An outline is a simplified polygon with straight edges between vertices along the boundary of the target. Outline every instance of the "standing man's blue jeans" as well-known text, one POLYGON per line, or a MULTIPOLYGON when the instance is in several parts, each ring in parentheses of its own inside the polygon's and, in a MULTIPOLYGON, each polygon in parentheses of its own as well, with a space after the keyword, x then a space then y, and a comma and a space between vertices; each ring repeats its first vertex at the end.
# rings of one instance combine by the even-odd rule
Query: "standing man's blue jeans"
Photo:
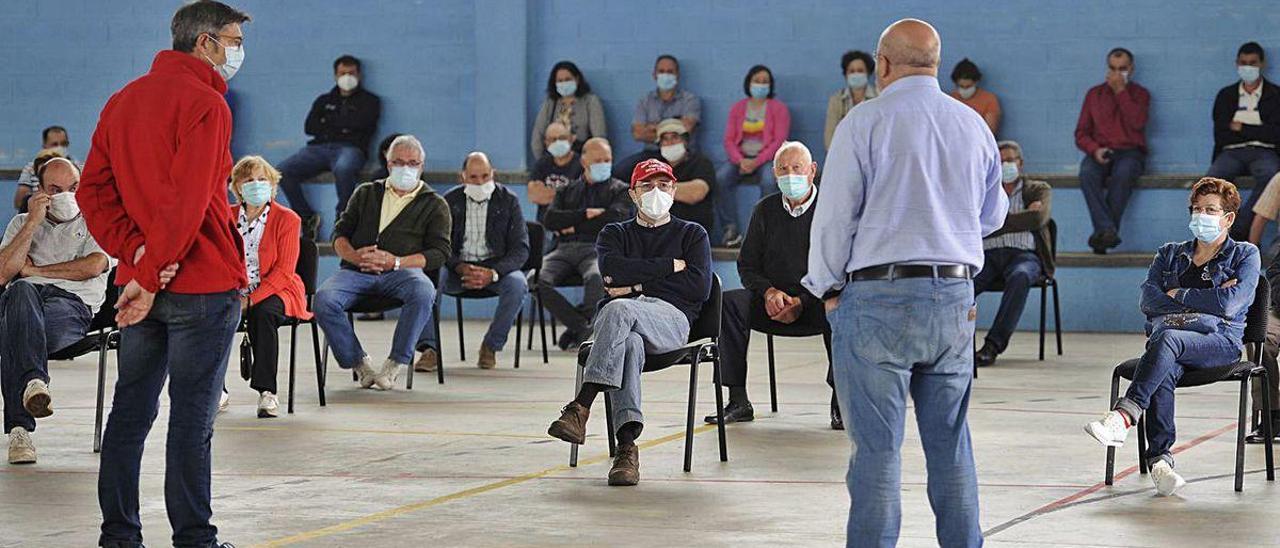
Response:
POLYGON ((381 274, 372 274, 341 268, 322 285, 315 296, 315 316, 341 368, 350 369, 356 367, 366 355, 347 316, 347 310, 361 297, 381 296, 396 299, 402 304, 388 357, 399 364, 413 364, 415 345, 425 326, 431 323, 431 316, 436 294, 436 287, 421 269, 412 268, 392 271, 381 274))
POLYGON ((327 170, 333 173, 338 200, 336 211, 339 216, 345 209, 346 204, 358 183, 359 170, 365 164, 365 153, 355 146, 345 143, 309 144, 279 164, 281 175, 280 187, 284 192, 292 209, 302 217, 312 216, 316 213, 307 200, 302 189, 302 184, 327 170))
POLYGON ((14 427, 21 427, 29 431, 35 431, 36 421, 24 407, 22 396, 28 383, 35 379, 50 382, 47 364, 49 355, 81 340, 86 334, 92 318, 89 308, 75 295, 53 285, 33 284, 23 280, 16 280, 9 284, 0 297, 0 371, 0 387, 4 402, 4 432, 9 433, 14 427))
POLYGON ((997 282, 1004 282, 1000 305, 992 325, 985 338, 998 353, 1003 353, 1020 320, 1032 284, 1039 280, 1042 274, 1040 259, 1033 251, 1007 247, 988 250, 984 252, 984 267, 974 279, 975 296, 989 290, 997 282))
POLYGON ((1246 202, 1239 207, 1238 216, 1231 230, 1231 237, 1239 241, 1247 241, 1254 214, 1253 208, 1273 176, 1280 170, 1280 157, 1274 149, 1252 146, 1247 146, 1242 148, 1224 149, 1215 157, 1206 176, 1221 178, 1230 180, 1238 176, 1249 174, 1254 178, 1255 185, 1246 202))
MULTIPOLYGON (((528 281, 523 271, 517 270, 509 273, 483 290, 495 293, 498 298, 497 308, 482 343, 495 352, 503 350, 511 329, 524 304, 528 291, 528 281)), ((446 295, 458 295, 467 291, 456 274, 446 270, 442 281, 443 291, 446 295)), ((440 349, 433 324, 428 322, 421 334, 416 345, 420 349, 427 348, 440 349)))
POLYGON ((211 294, 174 294, 162 291, 156 295, 152 310, 144 321, 122 330, 118 358, 118 374, 111 411, 103 436, 98 491, 103 520, 100 544, 105 547, 141 547, 143 539, 139 511, 139 475, 144 443, 159 410, 159 395, 168 377, 170 408, 166 445, 165 502, 173 532, 172 544, 177 547, 206 547, 216 545, 217 528, 211 524, 211 444, 214 420, 223 386, 232 340, 240 319, 239 293, 235 291, 211 294))
POLYGON ((1079 178, 1082 192, 1088 207, 1095 235, 1109 230, 1118 232, 1123 215, 1132 192, 1133 184, 1144 171, 1145 155, 1140 149, 1113 150, 1110 160, 1107 164, 1099 164, 1092 155, 1086 154, 1080 165, 1079 178))
POLYGON ((1173 465, 1171 449, 1176 439, 1174 415, 1174 389, 1181 376, 1188 370, 1226 365, 1238 361, 1241 355, 1241 346, 1224 335, 1218 333, 1204 334, 1192 331, 1166 329, 1149 336, 1146 348, 1124 397, 1118 401, 1116 407, 1132 417, 1141 417, 1145 409, 1148 444, 1144 458, 1150 465, 1162 459, 1173 465))
POLYGON ((743 224, 739 222, 737 211, 736 187, 741 184, 745 184, 748 179, 755 178, 756 184, 760 185, 763 194, 770 194, 776 186, 776 180, 773 170, 773 161, 769 160, 760 164, 755 171, 749 174, 740 174, 738 165, 731 162, 724 163, 717 170, 715 197, 713 201, 718 226, 722 237, 726 227, 733 226, 742 234, 743 224))
POLYGON ((861 281, 849 283, 840 295, 839 306, 827 315, 833 331, 833 357, 838 397, 854 448, 846 481, 851 500, 847 532, 848 547, 892 547, 897 543, 901 520, 901 449, 908 393, 914 402, 918 428, 927 462, 928 496, 935 516, 937 540, 942 547, 974 547, 982 545, 976 475, 966 415, 972 382, 974 322, 968 317, 974 301, 971 281, 960 279, 911 278, 892 281, 861 281))

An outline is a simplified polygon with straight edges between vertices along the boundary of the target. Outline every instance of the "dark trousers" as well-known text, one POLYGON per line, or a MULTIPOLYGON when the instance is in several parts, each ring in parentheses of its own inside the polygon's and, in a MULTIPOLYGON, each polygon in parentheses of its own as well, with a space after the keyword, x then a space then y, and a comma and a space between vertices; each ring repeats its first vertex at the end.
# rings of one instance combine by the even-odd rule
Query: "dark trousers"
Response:
POLYGON ((1100 232, 1108 230, 1118 231, 1124 211, 1131 195, 1134 182, 1144 172, 1145 156, 1139 149, 1113 150, 1110 161, 1106 164, 1099 164, 1092 156, 1086 154, 1080 165, 1079 178, 1082 192, 1089 210, 1094 232, 1100 232))
POLYGON ((543 306, 570 331, 584 336, 591 332, 591 321, 595 315, 599 301, 605 297, 603 280, 598 267, 594 244, 586 242, 561 242, 553 252, 545 256, 539 279, 538 292, 543 306), (556 289, 557 285, 575 276, 583 280, 584 296, 581 307, 573 305, 556 289))
POLYGON ((159 410, 159 397, 168 377, 170 408, 166 445, 165 500, 175 547, 208 547, 216 544, 217 528, 211 524, 211 445, 213 426, 233 338, 240 318, 238 291, 210 294, 185 294, 159 293, 146 320, 122 330, 118 360, 118 378, 102 444, 98 490, 103 519, 99 544, 105 547, 142 547, 142 532, 139 514, 139 476, 144 443, 159 410))
POLYGON ((1245 202, 1238 211, 1238 217, 1231 230, 1231 237, 1236 240, 1247 241, 1254 214, 1253 208, 1271 179, 1280 169, 1280 156, 1273 149, 1262 147, 1247 146, 1249 147, 1222 150, 1214 160, 1206 176, 1230 179, 1246 174, 1252 175, 1255 182, 1254 188, 1245 202))
POLYGON ((345 209, 346 204, 358 183, 359 171, 365 162, 365 153, 355 146, 344 143, 310 144, 278 165, 282 175, 280 186, 285 193, 291 208, 302 217, 315 215, 302 190, 302 184, 325 171, 333 172, 338 197, 337 214, 340 215, 345 209))
POLYGON ((53 285, 38 285, 18 280, 11 283, 0 297, 0 360, 0 389, 4 402, 4 432, 8 434, 14 427, 21 427, 29 431, 35 431, 36 422, 23 406, 22 396, 28 383, 36 378, 49 383, 47 356, 73 344, 85 336, 92 318, 89 308, 75 295, 53 285))
MULTIPOLYGON (((722 327, 719 343, 721 358, 723 385, 731 387, 745 387, 748 367, 747 355, 752 329, 764 332, 784 333, 789 330, 805 328, 820 332, 829 330, 825 312, 821 306, 811 306, 803 309, 799 318, 791 324, 784 324, 770 319, 765 310, 763 296, 746 289, 738 289, 723 293, 722 327)), ((826 383, 834 389, 834 380, 830 361, 827 370, 826 383)))
POLYGON ((974 279, 975 296, 991 289, 996 282, 1003 282, 1003 290, 1000 306, 992 325, 985 338, 1000 354, 1005 350, 1023 312, 1030 288, 1041 277, 1043 270, 1038 256, 1033 251, 1003 247, 984 251, 984 267, 974 279))
POLYGON ((252 375, 250 383, 251 388, 259 392, 270 392, 278 395, 277 379, 279 344, 279 328, 286 318, 284 303, 278 296, 274 295, 260 302, 252 304, 248 311, 248 329, 252 347, 253 363, 252 375))

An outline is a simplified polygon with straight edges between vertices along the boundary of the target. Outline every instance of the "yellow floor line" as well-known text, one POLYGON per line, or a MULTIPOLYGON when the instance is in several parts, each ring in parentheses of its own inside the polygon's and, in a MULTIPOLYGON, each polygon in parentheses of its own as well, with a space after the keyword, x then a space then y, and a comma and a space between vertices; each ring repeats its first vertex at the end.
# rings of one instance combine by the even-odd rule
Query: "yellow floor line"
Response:
POLYGON ((279 427, 272 426, 217 426, 216 431, 269 432, 281 431, 298 432, 314 432, 337 433, 400 435, 435 436, 507 438, 530 439, 546 439, 547 435, 515 434, 439 431, 395 430, 360 429, 279 427))
MULTIPOLYGON (((573 469, 566 464, 536 472, 487 484, 431 499, 394 508, 323 528, 296 534, 257 545, 266 548, 272 548, 310 541, 334 535, 428 508, 526 482, 573 469)), ((673 434, 638 444, 638 448, 645 449, 681 439, 685 436, 685 432, 681 431, 673 434)), ((587 459, 580 459, 579 466, 588 466, 609 460, 607 453, 587 459)), ((694 435, 714 429, 715 425, 702 425, 694 429, 694 435)))

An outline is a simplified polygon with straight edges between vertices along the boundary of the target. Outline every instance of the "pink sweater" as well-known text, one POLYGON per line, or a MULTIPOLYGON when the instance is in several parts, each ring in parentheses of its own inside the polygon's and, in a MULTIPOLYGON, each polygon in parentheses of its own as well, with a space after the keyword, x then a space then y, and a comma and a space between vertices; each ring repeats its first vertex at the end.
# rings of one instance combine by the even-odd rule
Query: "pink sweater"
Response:
MULTIPOLYGON (((776 99, 766 99, 765 125, 763 133, 764 145, 758 156, 760 163, 772 161, 774 154, 789 135, 790 121, 789 111, 784 103, 776 99)), ((723 139, 725 152, 732 163, 737 164, 744 158, 739 148, 742 138, 742 126, 747 112, 748 99, 742 99, 731 107, 723 139)))

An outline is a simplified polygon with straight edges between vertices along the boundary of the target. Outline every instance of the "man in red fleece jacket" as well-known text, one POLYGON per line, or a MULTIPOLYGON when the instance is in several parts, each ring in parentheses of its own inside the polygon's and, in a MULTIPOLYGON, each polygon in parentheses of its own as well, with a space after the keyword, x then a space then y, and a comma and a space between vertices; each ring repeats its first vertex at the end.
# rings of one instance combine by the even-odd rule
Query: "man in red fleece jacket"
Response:
POLYGON ((106 252, 120 261, 116 281, 123 286, 115 317, 122 330, 113 407, 104 433, 98 488, 102 517, 101 546, 142 546, 138 483, 144 442, 158 411, 160 391, 168 377, 171 406, 166 451, 165 497, 175 546, 217 546, 217 528, 212 525, 210 462, 212 429, 232 341, 240 315, 238 290, 247 284, 242 243, 230 213, 225 187, 232 163, 229 147, 233 119, 222 94, 244 57, 241 25, 249 16, 217 1, 199 1, 179 8, 172 21, 173 50, 158 52, 149 73, 128 84, 108 100, 95 130, 77 198, 90 231, 106 252))

